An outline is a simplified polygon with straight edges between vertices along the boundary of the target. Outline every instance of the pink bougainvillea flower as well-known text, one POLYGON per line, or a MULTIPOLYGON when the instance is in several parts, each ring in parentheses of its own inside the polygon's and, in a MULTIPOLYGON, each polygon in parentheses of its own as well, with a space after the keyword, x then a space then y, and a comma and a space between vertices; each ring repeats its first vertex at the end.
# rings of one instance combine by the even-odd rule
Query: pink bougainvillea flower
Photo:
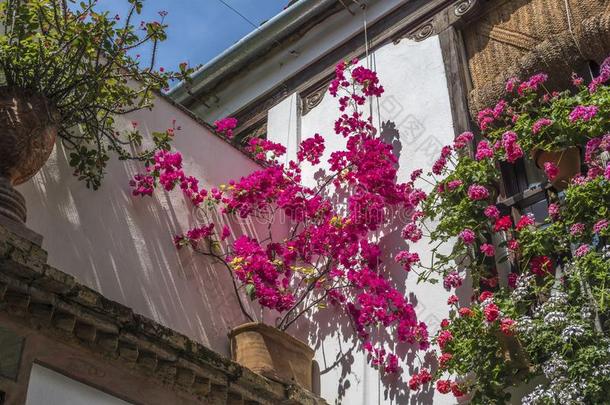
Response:
POLYGON ((132 188, 132 194, 135 196, 152 196, 154 189, 154 184, 155 180, 152 175, 140 174, 136 174, 133 178, 129 183, 132 188))
POLYGON ((200 240, 208 237, 212 235, 215 224, 213 223, 208 224, 210 225, 194 228, 188 231, 187 234, 188 238, 194 241, 200 240))
POLYGON ((486 243, 482 245, 481 244, 480 250, 485 256, 489 257, 493 257, 495 254, 495 249, 493 245, 486 243))
POLYGON ((222 241, 226 240, 231 234, 230 228, 229 227, 225 225, 225 227, 224 225, 221 232, 221 236, 220 236, 222 241))
POLYGON ((324 138, 318 134, 315 134, 314 137, 303 140, 297 153, 297 158, 299 162, 305 161, 305 160, 309 162, 313 165, 320 163, 320 159, 323 154, 325 149, 324 138))
POLYGON ((281 144, 270 141, 266 139, 256 138, 251 138, 246 149, 247 151, 253 154, 256 159, 265 161, 269 160, 272 162, 276 157, 280 157, 286 153, 286 148, 281 144))
POLYGON ((237 119, 230 117, 225 118, 221 119, 214 122, 215 127, 218 132, 224 135, 228 138, 233 138, 233 130, 237 127, 238 123, 237 119))
POLYGON ((432 381, 432 376, 428 370, 423 369, 418 373, 414 373, 411 377, 408 383, 409 388, 414 391, 418 390, 422 386, 432 381))
MULTIPOLYGON (((324 152, 324 139, 318 135, 301 142, 296 160, 283 163, 276 159, 287 151, 284 146, 265 139, 253 138, 245 149, 264 163, 261 167, 238 180, 230 181, 227 186, 204 190, 197 179, 184 173, 181 154, 162 151, 155 155, 152 163, 143 174, 133 179, 134 195, 150 195, 158 185, 169 191, 179 187, 195 207, 217 207, 221 213, 247 219, 273 221, 276 213, 283 215, 298 225, 290 238, 286 239, 284 234, 276 241, 273 237, 258 240, 244 235, 228 244, 229 230, 223 227, 218 236, 228 254, 226 261, 236 279, 246 290, 248 297, 262 306, 288 315, 304 292, 301 287, 310 285, 303 281, 321 268, 296 271, 297 263, 316 263, 318 258, 332 258, 333 268, 324 269, 325 277, 313 285, 315 291, 328 297, 327 302, 342 309, 351 321, 371 364, 387 373, 398 373, 398 358, 384 349, 384 338, 373 333, 378 325, 384 325, 394 343, 416 344, 423 351, 429 347, 429 339, 426 325, 418 320, 414 307, 402 288, 398 289, 383 267, 382 251, 373 234, 386 221, 388 213, 398 211, 408 212, 413 222, 421 219, 423 213, 418 207, 428 196, 413 184, 423 171, 415 171, 409 183, 397 183, 397 158, 391 145, 382 140, 372 122, 359 111, 347 112, 348 106, 365 103, 367 97, 380 95, 384 92, 375 72, 350 62, 339 63, 329 90, 339 98, 341 114, 335 122, 335 133, 345 138, 345 147, 332 152, 328 160, 331 182, 326 184, 348 191, 347 204, 339 209, 323 188, 303 185, 301 163, 320 164, 324 152), (342 284, 349 286, 345 291, 331 288, 342 284)), ((177 248, 191 246, 202 252, 211 244, 195 243, 217 236, 212 223, 194 228, 175 239, 177 248)), ((420 260, 418 254, 403 251, 395 259, 408 270, 420 260)), ((216 123, 218 130, 230 138, 237 124, 236 120, 226 119, 216 123)), ((408 226, 404 235, 411 241, 421 239, 421 230, 416 226, 408 226)), ((455 141, 455 147, 465 147, 473 139, 472 135, 464 134, 455 141)), ((490 193, 482 185, 469 193, 475 198, 485 198, 490 193)), ((441 150, 442 168, 446 165, 454 148, 446 147, 441 150)), ((423 371, 418 374, 420 382, 428 379, 423 371)), ((496 116, 507 107, 500 104, 496 109, 496 116)), ((461 280, 457 277, 448 284, 455 285, 461 280)), ((456 181, 447 188, 463 186, 456 181)))
POLYGON ((384 370, 386 374, 391 374, 396 373, 398 372, 400 368, 398 365, 398 358, 396 354, 390 353, 386 357, 384 370))
POLYGON ((605 170, 604 175, 605 179, 609 181, 610 181, 610 164, 608 164, 605 170))
POLYGON ((448 298, 447 303, 449 305, 454 305, 458 303, 459 302, 459 298, 455 295, 452 295, 448 298))

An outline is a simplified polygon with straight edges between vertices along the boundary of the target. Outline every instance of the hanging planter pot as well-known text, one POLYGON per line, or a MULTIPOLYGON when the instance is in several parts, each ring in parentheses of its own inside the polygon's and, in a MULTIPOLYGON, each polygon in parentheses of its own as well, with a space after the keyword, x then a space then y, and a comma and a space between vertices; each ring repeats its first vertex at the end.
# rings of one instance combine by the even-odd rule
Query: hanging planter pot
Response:
POLYGON ((26 211, 24 198, 12 187, 23 183, 36 174, 47 161, 54 146, 57 135, 57 123, 59 119, 59 113, 50 104, 45 97, 27 90, 15 87, 0 87, 0 215, 15 222, 24 223, 26 219, 26 211))
POLYGON ((570 180, 581 171, 581 155, 579 147, 572 147, 558 151, 546 151, 539 149, 532 150, 532 157, 537 167, 543 170, 545 163, 549 162, 553 163, 558 167, 559 171, 558 175, 552 180, 550 180, 551 184, 559 191, 564 190, 568 185, 570 180))
POLYGON ((312 371, 314 351, 305 343, 276 328, 260 323, 253 322, 242 325, 232 330, 229 334, 232 358, 241 365, 255 372, 271 379, 285 383, 296 384, 308 390, 312 391, 312 371))

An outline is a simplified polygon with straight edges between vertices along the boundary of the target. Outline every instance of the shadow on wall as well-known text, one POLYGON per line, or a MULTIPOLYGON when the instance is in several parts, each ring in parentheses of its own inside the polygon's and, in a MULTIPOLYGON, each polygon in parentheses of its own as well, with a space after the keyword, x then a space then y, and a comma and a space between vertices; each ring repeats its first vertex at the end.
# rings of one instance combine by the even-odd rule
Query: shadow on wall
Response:
MULTIPOLYGON (((228 355, 227 333, 229 329, 246 321, 239 309, 227 270, 200 256, 195 256, 187 249, 178 252, 173 246, 172 238, 197 222, 197 214, 179 191, 170 194, 159 191, 150 198, 133 198, 127 181, 142 167, 112 161, 101 188, 96 191, 89 190, 73 176, 67 161, 69 152, 58 145, 46 167, 31 181, 19 188, 27 200, 29 217, 28 226, 45 236, 43 247, 48 251, 50 264, 76 277, 78 281, 131 308, 135 311, 194 339, 223 354, 228 355)), ((231 162, 226 162, 205 173, 206 180, 225 176, 232 171, 225 168, 231 162)), ((244 233, 246 227, 251 235, 255 228, 245 226, 240 229, 233 228, 234 234, 244 233)), ((198 159, 190 153, 185 158, 198 159)))
MULTIPOLYGON (((345 403, 349 389, 366 390, 377 389, 377 383, 373 384, 362 380, 361 365, 355 358, 361 354, 361 344, 348 316, 332 307, 327 310, 318 311, 296 325, 289 332, 302 339, 311 342, 317 352, 322 352, 323 364, 320 364, 320 374, 322 382, 331 373, 338 373, 339 378, 336 388, 337 403, 345 403), (329 341, 339 346, 329 354, 326 348, 329 341)), ((410 213, 402 210, 388 213, 385 226, 376 233, 375 239, 382 251, 383 271, 387 273, 392 281, 414 306, 420 321, 424 321, 433 328, 437 327, 441 321, 430 308, 424 307, 413 292, 407 286, 413 286, 417 281, 417 274, 405 272, 402 266, 394 262, 394 258, 399 251, 409 250, 409 246, 400 234, 410 213)), ((411 345, 399 342, 381 327, 375 334, 386 342, 386 348, 397 354, 405 368, 402 373, 381 378, 381 396, 384 401, 401 404, 429 404, 433 402, 434 390, 430 385, 425 389, 416 393, 410 392, 406 384, 410 375, 420 369, 416 355, 420 356, 423 367, 435 370, 437 366, 434 356, 427 355, 423 358, 421 352, 417 353, 417 348, 411 345)), ((396 124, 390 120, 382 124, 381 138, 388 144, 392 145, 395 155, 400 158, 403 148, 403 142, 396 124)), ((346 212, 347 195, 343 189, 327 195, 339 208, 339 212, 346 212)), ((329 174, 324 169, 318 169, 313 176, 319 186, 329 174)), ((421 245, 415 248, 420 251, 430 247, 421 245)), ((397 170, 401 166, 397 162, 397 170)))
POLYGON ((400 168, 400 160, 401 154, 403 147, 402 143, 400 139, 400 133, 395 123, 391 121, 386 121, 381 124, 382 126, 380 136, 383 141, 393 147, 393 152, 396 157, 398 161, 396 165, 396 169, 399 170, 400 168))

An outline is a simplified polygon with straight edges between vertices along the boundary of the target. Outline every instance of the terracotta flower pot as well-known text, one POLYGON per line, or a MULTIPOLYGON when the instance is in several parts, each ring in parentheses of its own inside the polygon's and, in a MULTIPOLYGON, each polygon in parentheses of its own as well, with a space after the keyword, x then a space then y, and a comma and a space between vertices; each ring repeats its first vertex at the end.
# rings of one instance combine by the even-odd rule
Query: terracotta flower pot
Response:
POLYGON ((559 168, 559 174, 550 182, 556 189, 560 191, 566 188, 572 178, 580 172, 581 166, 580 147, 571 147, 560 151, 552 151, 534 150, 532 153, 533 158, 538 168, 544 169, 544 164, 548 162, 554 163, 559 168))
POLYGON ((301 341, 277 329, 261 323, 247 323, 232 330, 229 335, 231 346, 232 357, 237 363, 271 379, 286 383, 295 383, 308 390, 312 391, 312 368, 314 352, 310 347, 301 341))
POLYGON ((37 173, 47 160, 54 146, 57 135, 57 124, 59 117, 57 110, 53 108, 44 96, 20 88, 10 87, 0 87, 0 215, 18 222, 25 222, 26 213, 23 198, 12 186, 22 184, 37 173))

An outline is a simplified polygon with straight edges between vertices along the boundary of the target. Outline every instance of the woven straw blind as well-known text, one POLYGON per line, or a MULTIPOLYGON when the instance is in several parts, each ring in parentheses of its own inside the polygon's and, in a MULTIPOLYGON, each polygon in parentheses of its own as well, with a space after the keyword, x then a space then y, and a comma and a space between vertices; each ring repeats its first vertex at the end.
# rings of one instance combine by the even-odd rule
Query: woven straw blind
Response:
POLYGON ((542 71, 548 72, 552 77, 568 77, 575 65, 591 60, 601 62, 610 52, 610 0, 495 0, 486 3, 480 18, 468 26, 463 31, 469 65, 472 78, 473 90, 470 96, 471 110, 478 110, 494 102, 502 95, 503 85, 507 78, 514 76, 524 77, 542 71))

